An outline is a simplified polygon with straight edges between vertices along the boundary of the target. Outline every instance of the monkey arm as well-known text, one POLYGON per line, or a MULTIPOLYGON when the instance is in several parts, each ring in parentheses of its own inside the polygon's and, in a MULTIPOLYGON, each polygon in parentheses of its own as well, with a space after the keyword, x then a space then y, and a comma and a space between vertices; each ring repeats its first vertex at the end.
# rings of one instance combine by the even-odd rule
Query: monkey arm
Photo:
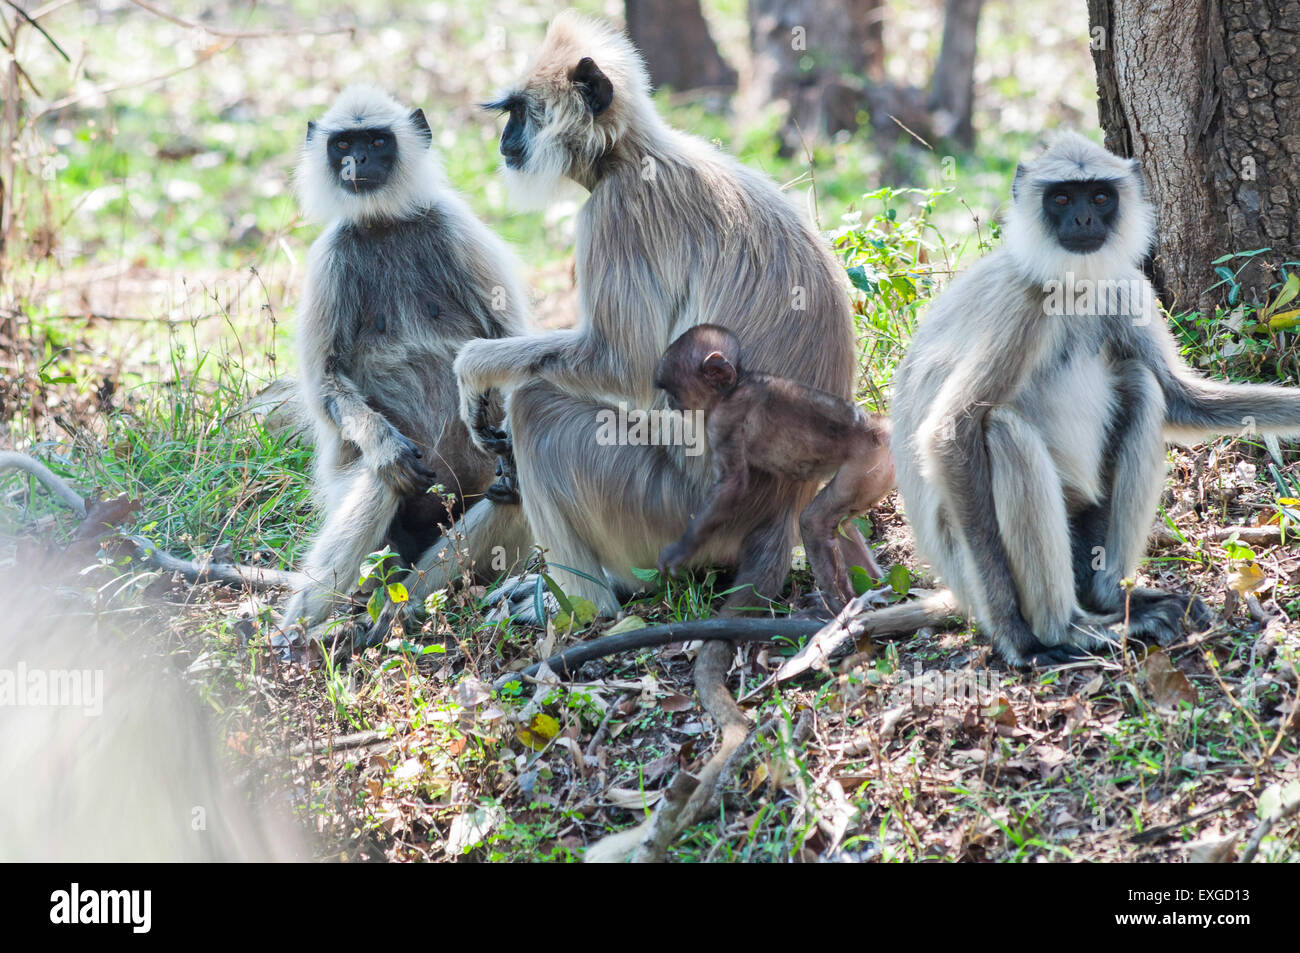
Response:
POLYGON ((652 370, 646 372, 644 382, 630 379, 617 352, 596 333, 577 330, 563 330, 490 340, 481 339, 468 342, 461 348, 454 365, 460 392, 460 415, 481 447, 491 441, 484 431, 492 422, 487 419, 485 397, 493 388, 507 391, 526 381, 543 379, 576 396, 611 399, 617 395, 651 389, 652 370))
POLYGON ((327 418, 337 427, 341 438, 357 447, 366 463, 391 487, 399 493, 419 492, 426 489, 436 481, 435 473, 422 463, 423 452, 420 447, 399 431, 383 414, 371 407, 355 383, 338 369, 332 357, 328 362, 315 394, 327 418))
MULTIPOLYGON (((994 487, 994 464, 987 432, 991 413, 1014 397, 1031 362, 1037 358, 1036 325, 1026 324, 999 340, 986 339, 970 349, 972 357, 952 372, 917 434, 919 455, 951 518, 957 561, 969 557, 970 571, 949 582, 992 629, 990 634, 1012 661, 1019 663, 1043 653, 1045 648, 1030 627, 1022 610, 1016 578, 1002 534, 994 487)), ((1068 559, 1059 571, 1069 573, 1068 559)))

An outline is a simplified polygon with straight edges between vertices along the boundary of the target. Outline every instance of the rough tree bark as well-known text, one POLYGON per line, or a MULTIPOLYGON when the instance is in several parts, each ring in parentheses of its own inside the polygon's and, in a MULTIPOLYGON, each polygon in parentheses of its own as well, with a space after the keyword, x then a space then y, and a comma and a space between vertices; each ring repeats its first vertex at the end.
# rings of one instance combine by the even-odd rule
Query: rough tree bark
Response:
POLYGON ((666 86, 678 91, 703 88, 735 89, 737 73, 721 56, 710 34, 698 0, 625 0, 625 18, 628 35, 643 54, 654 86, 666 86))
POLYGON ((933 73, 928 107, 935 116, 935 129, 941 137, 949 138, 968 148, 974 145, 973 115, 974 71, 978 25, 983 0, 946 0, 944 24, 940 51, 933 73))
POLYGON ((1239 275, 1246 300, 1262 302, 1281 262, 1300 260, 1300 0, 1088 0, 1093 52, 1097 72, 1100 119, 1109 149, 1140 160, 1157 211, 1159 235, 1154 264, 1156 281, 1167 304, 1205 310, 1222 301, 1225 288, 1208 291, 1218 280, 1210 262, 1227 253, 1269 248, 1239 275))

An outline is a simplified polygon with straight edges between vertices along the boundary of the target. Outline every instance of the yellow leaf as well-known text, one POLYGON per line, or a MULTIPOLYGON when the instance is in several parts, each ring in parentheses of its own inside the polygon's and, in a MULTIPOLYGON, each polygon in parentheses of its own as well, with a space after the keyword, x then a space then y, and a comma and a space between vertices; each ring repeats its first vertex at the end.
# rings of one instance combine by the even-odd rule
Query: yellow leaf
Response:
POLYGON ((1257 565, 1253 562, 1230 573, 1228 579, 1228 586, 1242 596, 1261 588, 1267 582, 1267 578, 1257 565))
POLYGON ((521 742, 534 750, 542 750, 548 742, 559 734, 560 726, 556 719, 543 713, 535 714, 527 727, 521 727, 516 733, 517 739, 521 742))
POLYGON ((409 599, 409 595, 408 591, 404 585, 400 583, 392 583, 387 586, 387 590, 389 598, 393 603, 406 603, 409 599))
POLYGON ((1285 330, 1297 323, 1297 318, 1300 318, 1300 309, 1281 312, 1270 317, 1268 324, 1271 330, 1285 330))

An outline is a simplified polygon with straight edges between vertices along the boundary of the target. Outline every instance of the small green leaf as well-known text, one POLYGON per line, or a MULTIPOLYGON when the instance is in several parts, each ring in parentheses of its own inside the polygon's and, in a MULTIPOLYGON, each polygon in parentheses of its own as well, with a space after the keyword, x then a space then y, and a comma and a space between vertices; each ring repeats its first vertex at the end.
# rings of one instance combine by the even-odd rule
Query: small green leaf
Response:
POLYGON ((849 566, 848 571, 850 581, 856 595, 861 595, 875 587, 876 580, 862 567, 857 566, 849 566))
POLYGON ((632 574, 640 581, 650 583, 655 582, 659 577, 659 572, 655 569, 648 569, 633 567, 631 570, 632 574))
POLYGON ((367 612, 373 622, 377 622, 385 604, 385 590, 382 588, 376 588, 370 595, 367 605, 367 612))
POLYGON ((906 596, 910 590, 911 580, 910 572, 901 564, 895 564, 886 575, 886 581, 899 596, 906 596))
POLYGON ((545 573, 538 573, 556 599, 561 610, 571 615, 573 614, 573 605, 562 589, 550 576, 545 573))
POLYGON ((647 624, 645 620, 639 616, 635 615, 628 615, 606 631, 604 635, 613 635, 645 628, 647 624))

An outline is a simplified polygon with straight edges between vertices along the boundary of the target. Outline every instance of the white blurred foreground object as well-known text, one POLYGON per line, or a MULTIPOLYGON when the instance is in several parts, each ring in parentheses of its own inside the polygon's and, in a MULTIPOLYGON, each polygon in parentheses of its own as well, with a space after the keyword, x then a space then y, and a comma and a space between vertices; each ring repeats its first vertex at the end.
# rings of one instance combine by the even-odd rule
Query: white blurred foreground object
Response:
POLYGON ((259 810, 223 776, 220 749, 195 688, 152 658, 143 634, 118 621, 132 612, 76 612, 76 606, 60 605, 35 580, 7 579, 0 583, 0 602, 6 607, 0 627, 0 776, 6 780, 5 810, 0 813, 0 861, 217 861, 309 859, 286 811, 259 810))

